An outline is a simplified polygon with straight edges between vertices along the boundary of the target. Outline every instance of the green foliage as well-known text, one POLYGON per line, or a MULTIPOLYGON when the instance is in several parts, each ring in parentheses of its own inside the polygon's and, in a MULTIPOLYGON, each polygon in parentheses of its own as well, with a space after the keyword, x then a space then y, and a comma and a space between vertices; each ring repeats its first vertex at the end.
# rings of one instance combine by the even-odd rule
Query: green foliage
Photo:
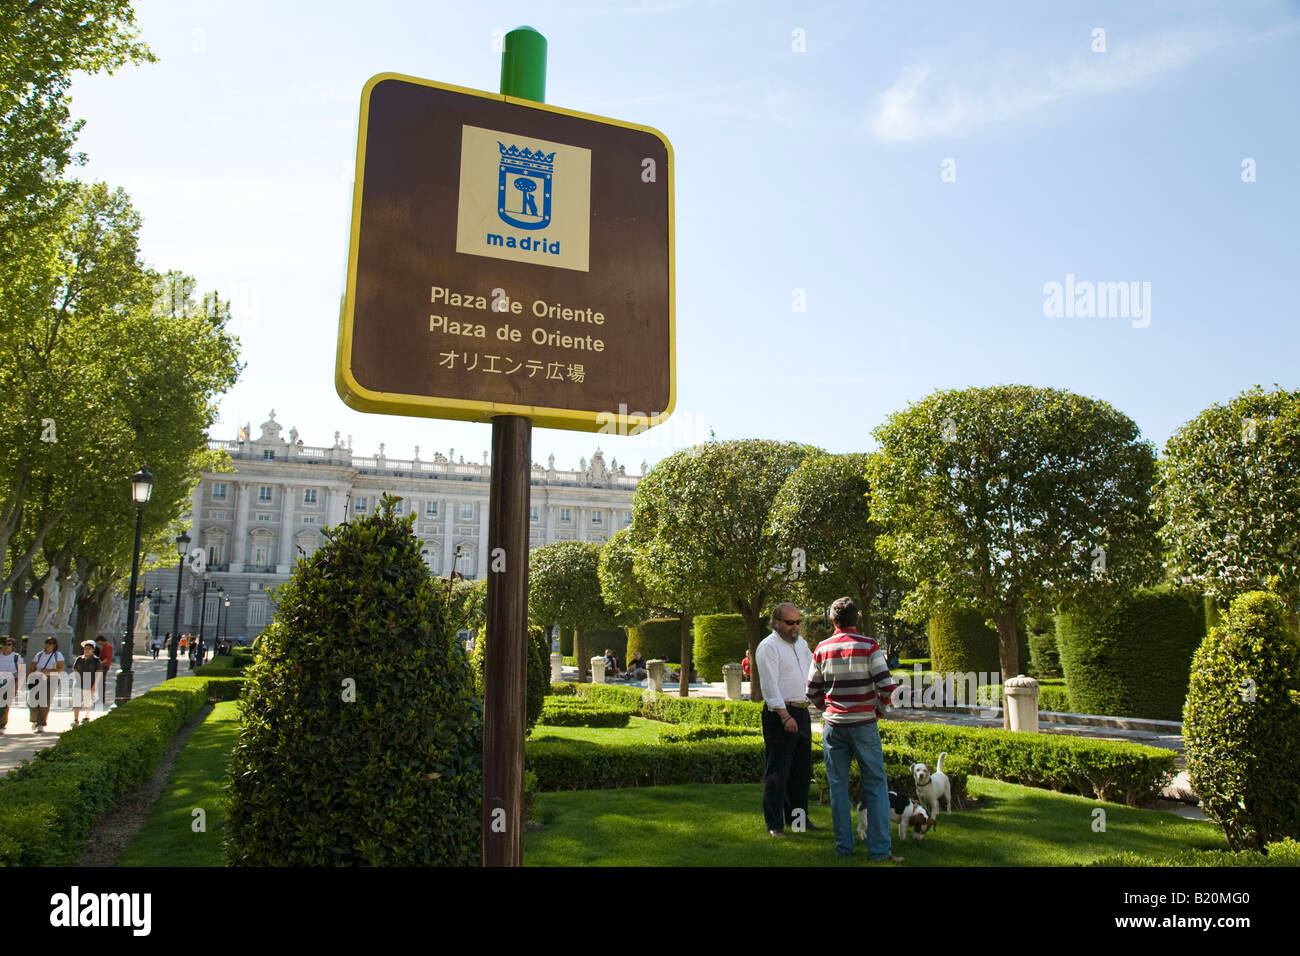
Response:
POLYGON ((575 696, 577 692, 577 686, 575 683, 564 682, 560 683, 550 683, 547 696, 575 696))
POLYGON ((756 736, 761 740, 762 732, 760 727, 745 726, 680 724, 667 726, 660 734, 660 740, 664 742, 678 742, 724 738, 750 738, 756 736))
MULTIPOLYGON (((452 582, 448 601, 450 625, 453 631, 467 630, 476 635, 484 633, 486 626, 486 606, 487 578, 482 578, 474 581, 456 580, 452 582)), ((438 585, 445 588, 444 584, 438 585)))
POLYGON ((680 655, 680 622, 678 618, 660 618, 647 620, 626 628, 627 638, 626 652, 628 657, 639 650, 646 661, 657 659, 675 662, 680 655))
POLYGON ((909 747, 929 755, 925 762, 932 764, 940 752, 962 757, 971 773, 1035 787, 1040 787, 1138 806, 1154 801, 1174 771, 1175 752, 1158 748, 1086 738, 1016 732, 885 720, 879 724, 882 742, 909 747))
POLYGON ((624 707, 618 707, 579 698, 559 697, 547 700, 543 708, 541 723, 550 726, 621 727, 626 727, 634 711, 624 707))
POLYGON ((1034 630, 1032 621, 1028 634, 1028 643, 1030 664, 1028 674, 1036 678, 1058 678, 1063 677, 1056 638, 1055 621, 1049 619, 1046 629, 1034 630))
POLYGON ((210 680, 202 677, 181 677, 168 681, 93 721, 65 731, 54 745, 0 779, 0 864, 27 866, 67 866, 75 863, 88 842, 93 824, 101 813, 144 784, 151 776, 178 731, 188 724, 208 701, 210 680))
POLYGON ((697 615, 693 620, 694 631, 693 659, 700 677, 706 681, 721 681, 723 677, 722 665, 729 663, 740 663, 748 649, 748 633, 744 619, 740 614, 697 615))
MULTIPOLYGON (((550 646, 543 628, 533 626, 528 629, 525 716, 525 734, 529 733, 541 715, 544 701, 550 686, 550 646)), ((475 695, 480 701, 484 699, 487 634, 485 629, 476 639, 473 650, 468 657, 475 695)))
POLYGON ((429 576, 410 522, 393 514, 393 499, 386 495, 375 514, 328 530, 324 546, 296 566, 290 581, 277 592, 277 615, 259 641, 257 661, 248 669, 243 726, 232 764, 230 854, 235 865, 476 865, 480 856, 481 717, 463 647, 450 630, 444 599, 429 576))
POLYGON ((1057 615, 1057 642, 1071 702, 1082 713, 1181 720, 1192 657, 1205 633, 1203 603, 1198 595, 1171 593, 1165 588, 1137 591, 1108 608, 1064 610, 1057 615))
POLYGON ((615 623, 617 612, 606 604, 602 596, 599 575, 600 546, 592 542, 560 541, 531 551, 529 557, 529 588, 528 609, 530 621, 547 629, 553 624, 576 629, 575 652, 580 679, 585 677, 593 649, 587 639, 586 631, 611 626, 615 623))
POLYGON ((1262 849, 1267 843, 1288 837, 1300 839, 1300 780, 1295 771, 1300 765, 1300 646, 1285 620, 1283 602, 1274 595, 1255 591, 1236 598, 1222 624, 1207 635, 1194 656, 1184 718, 1187 767, 1193 790, 1201 796, 1206 813, 1222 827, 1231 850, 1262 849))
MULTIPOLYGON (((656 597, 655 604, 672 604, 679 612, 706 613, 727 609, 741 612, 747 623, 751 655, 760 641, 772 600, 784 597, 789 587, 787 573, 772 570, 790 562, 770 524, 773 501, 784 482, 815 449, 800 444, 758 440, 707 443, 678 452, 660 461, 641 481, 634 496, 631 535, 636 545, 635 574, 656 597)), ((751 683, 753 695, 762 696, 757 673, 751 683)))
POLYGON ((1285 599, 1288 613, 1294 616, 1300 596, 1300 391, 1277 390, 1265 393, 1258 385, 1224 405, 1215 404, 1182 427, 1168 442, 1159 469, 1159 481, 1154 506, 1159 519, 1171 573, 1178 579, 1187 576, 1196 587, 1226 604, 1234 596, 1266 587, 1271 577, 1285 599))
POLYGON ((635 707, 639 716, 668 723, 683 723, 697 725, 730 725, 760 728, 763 704, 757 702, 696 698, 683 698, 666 694, 654 694, 640 689, 608 685, 578 684, 575 689, 578 696, 593 700, 635 707))
POLYGON ((1300 856, 1295 855, 1294 840, 1270 844, 1268 854, 1250 850, 1235 852, 1227 850, 1182 850, 1161 856, 1153 856, 1130 852, 1112 854, 1092 861, 1086 865, 1096 867, 1217 867, 1300 866, 1300 856))
POLYGON ((1150 582, 1159 573, 1159 552, 1148 502, 1154 471, 1154 453, 1133 421, 1104 402, 1053 389, 1017 385, 937 392, 897 413, 873 432, 881 447, 868 464, 873 516, 883 527, 877 546, 916 587, 902 604, 902 615, 917 621, 944 607, 970 607, 997 624, 1000 642, 1000 668, 1005 675, 1022 672, 1014 634, 1023 608, 1055 605, 1069 598, 1080 602, 1150 582), (1105 549, 1105 574, 1094 573, 1094 550, 1105 549))
POLYGON ((867 454, 823 454, 807 458, 785 481, 773 502, 770 521, 787 564, 792 563, 799 548, 806 570, 799 575, 804 592, 812 603, 824 607, 845 594, 854 598, 861 615, 861 633, 875 636, 874 616, 880 585, 897 577, 896 567, 877 552, 876 541, 880 528, 871 518, 869 482, 866 477, 867 454))
MULTIPOLYGON (((1072 706, 1069 692, 1065 687, 1039 683, 1038 712, 1054 712, 1069 713, 1080 712, 1072 706)), ((1003 706, 1003 684, 985 685, 979 692, 979 703, 988 706, 1003 706)))
POLYGON ((626 667, 626 662, 630 655, 628 651, 628 644, 629 640, 627 631, 621 627, 595 628, 587 632, 586 639, 589 652, 588 657, 603 657, 606 649, 613 649, 621 667, 626 667))
MULTIPOLYGON (((934 670, 943 673, 981 673, 1000 672, 1000 664, 997 631, 988 626, 982 612, 971 610, 956 611, 940 608, 931 614, 928 624, 931 661, 934 670)), ((1026 632, 1022 627, 1017 629, 1019 659, 1023 662, 1029 658, 1026 632)))
POLYGON ((537 775, 539 791, 655 786, 691 782, 713 783, 760 782, 764 774, 765 752, 761 736, 652 744, 610 744, 598 746, 572 740, 533 740, 526 743, 526 767, 537 775))

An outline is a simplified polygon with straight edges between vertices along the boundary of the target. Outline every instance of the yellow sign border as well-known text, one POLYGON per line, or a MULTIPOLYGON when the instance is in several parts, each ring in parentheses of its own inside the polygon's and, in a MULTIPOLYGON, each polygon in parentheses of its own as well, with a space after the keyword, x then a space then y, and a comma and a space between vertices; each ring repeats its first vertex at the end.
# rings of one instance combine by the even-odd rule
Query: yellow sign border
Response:
POLYGON ((606 433, 613 424, 619 434, 639 432, 665 421, 673 412, 676 400, 675 337, 675 271, 673 149, 664 134, 653 128, 509 96, 476 90, 396 73, 379 73, 367 81, 362 92, 345 295, 341 307, 335 375, 336 392, 349 407, 365 412, 483 422, 503 414, 530 417, 535 426, 606 433), (397 80, 422 86, 494 100, 648 133, 660 140, 667 151, 668 219, 669 394, 667 408, 658 414, 646 415, 631 414, 626 408, 597 412, 549 407, 439 398, 371 390, 357 382, 351 370, 357 262, 370 97, 375 86, 386 80, 397 80))

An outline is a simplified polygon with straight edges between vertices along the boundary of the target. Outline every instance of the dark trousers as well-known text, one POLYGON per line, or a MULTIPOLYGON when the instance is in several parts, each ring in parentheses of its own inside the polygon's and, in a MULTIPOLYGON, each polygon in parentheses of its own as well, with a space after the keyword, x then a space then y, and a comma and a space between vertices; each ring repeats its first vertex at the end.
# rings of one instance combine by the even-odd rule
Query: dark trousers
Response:
POLYGON ((793 822, 795 808, 802 810, 802 820, 806 826, 810 784, 812 774, 810 713, 807 708, 789 708, 789 713, 799 727, 797 733, 790 733, 783 729, 781 716, 765 708, 760 719, 765 743, 766 759, 763 801, 766 829, 782 831, 793 822))

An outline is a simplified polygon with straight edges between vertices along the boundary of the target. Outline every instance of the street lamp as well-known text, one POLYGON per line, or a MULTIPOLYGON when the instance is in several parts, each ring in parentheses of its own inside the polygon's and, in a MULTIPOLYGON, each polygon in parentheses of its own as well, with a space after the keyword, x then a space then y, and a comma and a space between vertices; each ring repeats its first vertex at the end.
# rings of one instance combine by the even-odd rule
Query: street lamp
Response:
POLYGON ((182 593, 184 562, 191 539, 187 532, 183 532, 176 539, 178 554, 178 582, 176 594, 176 606, 174 614, 174 626, 168 654, 167 679, 171 679, 177 676, 177 646, 179 639, 180 598, 182 593))
MULTIPOLYGON (((228 630, 230 599, 228 593, 224 600, 224 604, 226 609, 225 622, 225 629, 228 630)), ((220 637, 224 637, 224 635, 217 635, 220 637)))
MULTIPOLYGON (((204 586, 201 607, 200 630, 197 638, 200 646, 202 646, 206 614, 206 596, 210 582, 211 574, 210 570, 204 570, 203 575, 204 586)), ((192 671, 195 666, 195 659, 197 652, 193 646, 189 650, 189 666, 192 671)))
MULTIPOLYGON (((224 589, 221 585, 216 588, 218 610, 216 624, 214 628, 214 659, 216 643, 219 640, 221 627, 223 602, 224 598, 224 589)), ((205 658, 205 645, 201 644, 200 649, 200 664, 205 658)))
POLYGON ((141 543, 143 511, 151 495, 154 478, 146 467, 130 477, 132 500, 137 510, 126 632, 115 688, 115 707, 131 699, 133 685, 133 639, 136 597, 139 573, 139 555, 141 543))

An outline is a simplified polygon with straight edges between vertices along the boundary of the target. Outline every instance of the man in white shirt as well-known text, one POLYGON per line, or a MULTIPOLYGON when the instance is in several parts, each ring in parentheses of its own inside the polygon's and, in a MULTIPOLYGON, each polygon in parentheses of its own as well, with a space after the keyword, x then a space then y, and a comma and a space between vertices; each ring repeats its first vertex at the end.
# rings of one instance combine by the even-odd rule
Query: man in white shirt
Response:
POLYGON ((761 719, 766 755, 763 804, 766 826, 772 837, 784 837, 786 825, 794 824, 797 829, 816 829, 807 818, 807 811, 812 770, 810 717, 806 692, 808 674, 812 663, 812 652, 798 632, 802 614, 793 604, 783 603, 774 609, 772 617, 773 632, 757 645, 756 658, 765 704, 761 719))

